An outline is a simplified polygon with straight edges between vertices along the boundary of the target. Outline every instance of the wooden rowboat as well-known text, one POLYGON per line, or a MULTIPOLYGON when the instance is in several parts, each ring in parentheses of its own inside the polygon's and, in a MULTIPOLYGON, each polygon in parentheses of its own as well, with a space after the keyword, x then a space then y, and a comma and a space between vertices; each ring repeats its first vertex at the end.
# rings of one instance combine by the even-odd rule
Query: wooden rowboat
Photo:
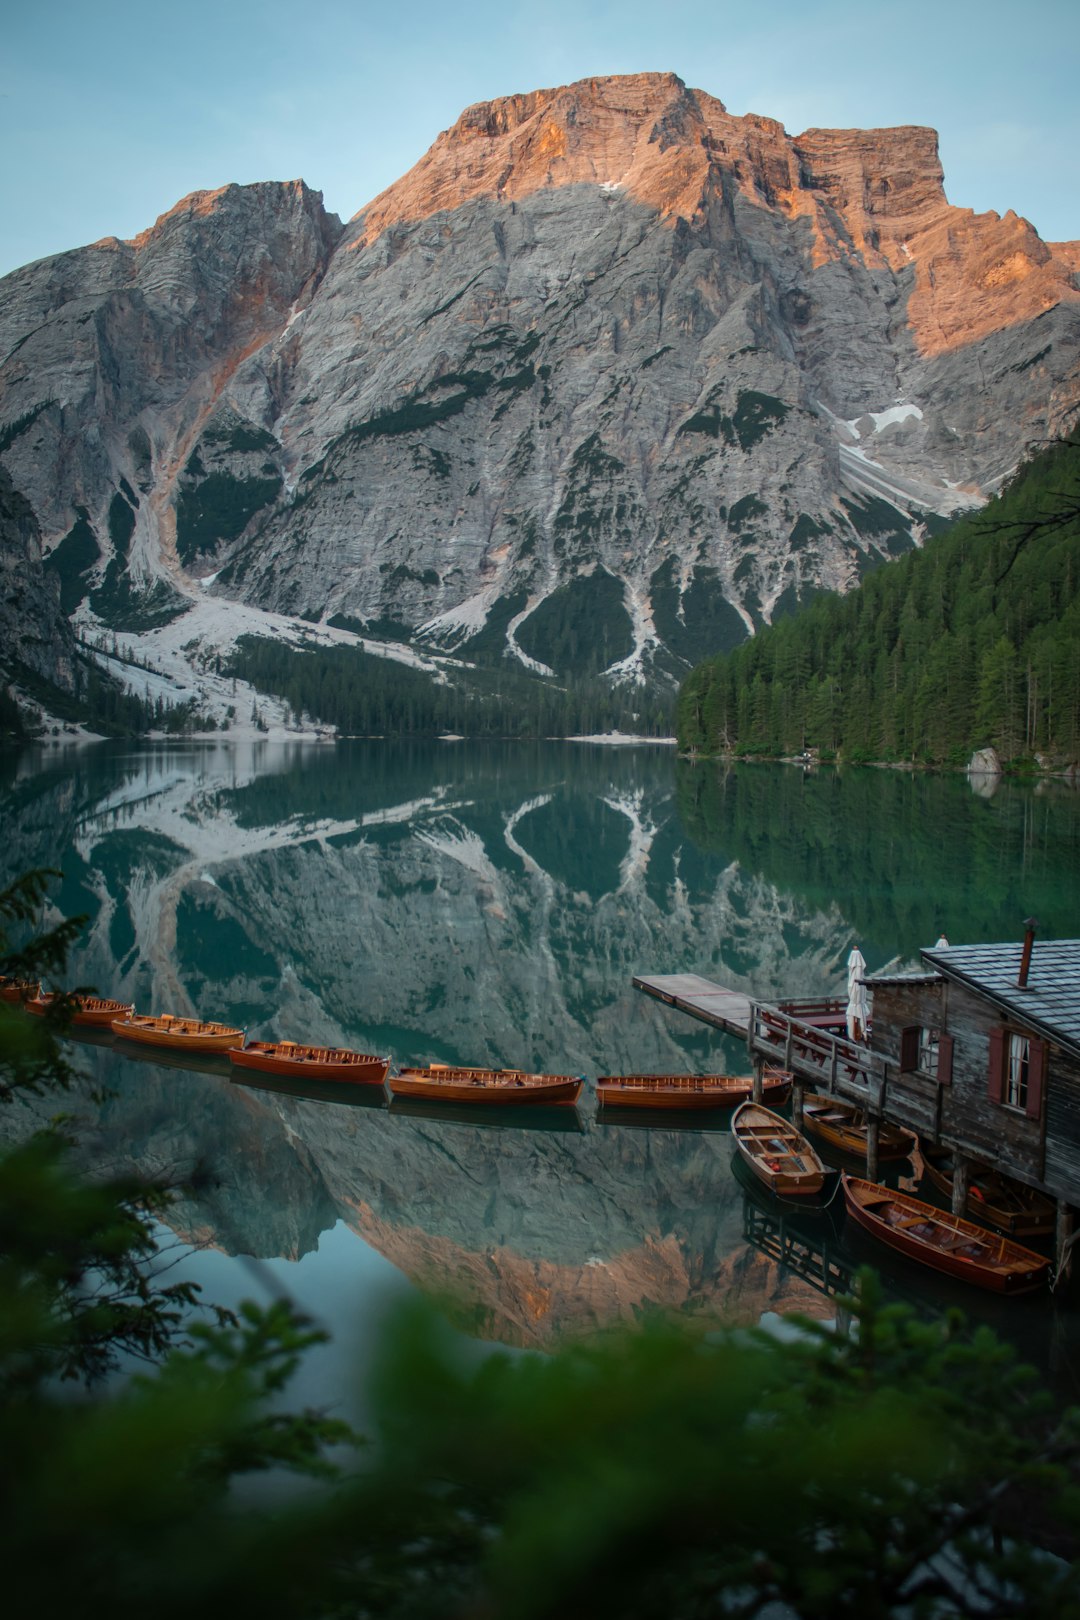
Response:
POLYGON ((736 1110, 731 1122, 732 1133, 740 1156, 758 1179, 777 1194, 787 1196, 812 1196, 822 1191, 828 1172, 809 1143, 793 1124, 766 1108, 752 1101, 741 1104, 736 1110))
MULTIPOLYGON (((840 1151, 864 1158, 867 1152, 868 1121, 865 1111, 850 1102, 833 1095, 808 1093, 804 1096, 802 1108, 802 1125, 805 1132, 818 1137, 840 1151)), ((909 1157, 915 1144, 914 1134, 886 1122, 880 1122, 878 1134, 878 1159, 897 1159, 909 1157)))
MULTIPOLYGON (((708 1075, 700 1076, 645 1074, 618 1076, 601 1076, 596 1081, 599 1103, 604 1107, 637 1108, 658 1110, 732 1108, 753 1098, 753 1080, 751 1076, 708 1075)), ((776 1104, 782 1104, 789 1095, 792 1077, 787 1071, 766 1069, 763 1081, 763 1098, 776 1104)))
POLYGON ((233 1047, 229 1053, 231 1064, 243 1069, 260 1071, 281 1077, 377 1086, 381 1087, 384 1083, 389 1063, 388 1059, 347 1049, 304 1045, 292 1041, 272 1042, 250 1041, 242 1047, 233 1047))
POLYGON ((583 1082, 580 1076, 534 1074, 516 1070, 498 1070, 433 1064, 426 1067, 404 1067, 388 1078, 392 1096, 422 1098, 432 1101, 525 1105, 533 1106, 572 1105, 577 1101, 583 1082))
POLYGON ((0 1000, 12 1004, 24 1004, 29 1000, 40 995, 41 991, 41 986, 39 982, 14 978, 9 976, 0 976, 0 1000))
POLYGON ((1049 1260, 1005 1237, 958 1216, 945 1213, 913 1196, 845 1174, 841 1176, 847 1212, 858 1225, 895 1250, 934 1269, 987 1290, 1010 1295, 1033 1291, 1045 1285, 1049 1277, 1049 1260))
MULTIPOLYGON (((1056 1208, 1051 1198, 1035 1189, 1029 1188, 986 1166, 972 1164, 965 1212, 979 1223, 1018 1237, 1046 1236, 1054 1232, 1056 1224, 1056 1208)), ((947 1148, 925 1144, 920 1140, 919 1145, 927 1180, 941 1193, 951 1200, 954 1180, 954 1164, 951 1152, 947 1148)))
MULTIPOLYGON (((108 1029, 117 1018, 134 1014, 134 1004, 93 996, 72 996, 65 998, 70 1012, 70 1022, 73 1026, 108 1029)), ((42 1017, 59 1002, 65 1000, 57 992, 48 992, 29 999, 24 1003, 26 1012, 42 1017)))
POLYGON ((168 1015, 139 1015, 132 1012, 126 1016, 112 1019, 111 1028, 118 1037, 152 1046, 184 1051, 223 1052, 243 1045, 245 1031, 219 1023, 168 1015))

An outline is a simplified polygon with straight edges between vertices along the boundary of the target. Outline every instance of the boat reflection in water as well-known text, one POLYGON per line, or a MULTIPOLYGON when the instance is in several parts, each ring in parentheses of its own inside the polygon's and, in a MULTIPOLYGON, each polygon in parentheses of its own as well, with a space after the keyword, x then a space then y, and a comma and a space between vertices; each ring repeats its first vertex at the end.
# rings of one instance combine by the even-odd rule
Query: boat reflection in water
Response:
MULTIPOLYGON (((115 1035, 107 1041, 96 1041, 92 1044, 112 1047, 117 1056, 129 1061, 201 1074, 229 1078, 233 1070, 226 1050, 183 1050, 162 1046, 151 1046, 115 1035)), ((77 1036, 81 1043, 91 1044, 87 1039, 88 1032, 80 1031, 77 1036)))
POLYGON ((520 1105, 509 1108, 484 1103, 440 1102, 417 1097, 396 1095, 391 1098, 388 1111, 391 1117, 427 1121, 435 1124, 452 1123, 484 1129, 521 1130, 560 1134, 584 1134, 586 1128, 575 1105, 520 1105))
POLYGON ((299 1079, 246 1070, 239 1074, 230 1064, 230 1080, 234 1086, 294 1099, 383 1112, 387 1109, 386 1093, 381 1084, 352 1084, 312 1079, 299 1079))

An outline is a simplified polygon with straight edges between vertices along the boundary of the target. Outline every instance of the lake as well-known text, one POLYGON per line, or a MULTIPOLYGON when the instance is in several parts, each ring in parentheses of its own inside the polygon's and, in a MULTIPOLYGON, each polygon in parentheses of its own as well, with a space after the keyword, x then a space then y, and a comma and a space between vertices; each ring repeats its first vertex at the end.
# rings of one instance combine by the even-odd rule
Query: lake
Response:
MULTIPOLYGON (((943 930, 953 944, 1020 937, 1031 914, 1045 937, 1075 937, 1080 893, 1080 795, 1059 783, 1006 783, 977 792, 963 776, 678 762, 670 748, 372 741, 321 745, 113 745, 22 752, 0 758, 4 882, 33 865, 58 868, 49 917, 87 915, 69 979, 138 1006, 241 1023, 251 1036, 350 1046, 412 1064, 438 1061, 580 1073, 588 1078, 580 1108, 556 1116, 476 1117, 233 1083, 227 1061, 181 1066, 82 1041, 71 1048, 87 1078, 72 1106, 84 1122, 84 1155, 95 1164, 167 1178, 181 1187, 162 1246, 221 1303, 285 1290, 331 1329, 335 1343, 307 1365, 299 1397, 321 1399, 367 1357, 380 1311, 415 1288, 438 1292, 455 1327, 476 1341, 533 1349, 661 1309, 749 1323, 789 1309, 832 1319, 835 1294, 859 1263, 875 1258, 892 1293, 935 1311, 953 1300, 1009 1332, 1056 1383, 1075 1396, 1075 1312, 1064 1295, 1002 1306, 919 1273, 852 1238, 835 1210, 817 1217, 763 1203, 733 1170, 727 1121, 702 1129, 598 1121, 592 1084, 598 1074, 634 1071, 747 1071, 744 1048, 633 990, 632 974, 702 972, 763 1000, 845 994, 847 953, 859 944, 871 972, 912 965, 943 930)), ((25 1132, 37 1114, 21 1104, 0 1121, 8 1134, 25 1132)))

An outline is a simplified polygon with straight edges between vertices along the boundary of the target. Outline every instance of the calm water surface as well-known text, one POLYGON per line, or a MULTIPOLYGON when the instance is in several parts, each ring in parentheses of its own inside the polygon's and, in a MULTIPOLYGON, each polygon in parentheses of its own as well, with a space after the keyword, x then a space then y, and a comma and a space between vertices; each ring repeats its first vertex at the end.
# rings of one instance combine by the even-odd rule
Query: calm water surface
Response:
MULTIPOLYGON (((687 766, 660 747, 357 743, 331 746, 111 746, 25 754, 0 761, 3 881, 37 864, 59 868, 54 912, 89 917, 70 978, 150 1011, 186 1012, 242 1023, 255 1038, 291 1038, 389 1053, 396 1062, 452 1061, 597 1075, 631 1070, 746 1071, 742 1048, 631 990, 632 973, 699 971, 764 999, 844 993, 847 953, 858 943, 872 971, 909 965, 943 929, 953 943, 1020 937, 1022 918, 1035 914, 1046 937, 1075 937, 1080 893, 1080 796, 1064 787, 1007 783, 983 797, 964 780, 871 770, 807 773, 781 766, 687 766)), ((307 1367, 302 1398, 322 1398, 366 1357, 379 1311, 400 1292, 437 1288, 460 1331, 478 1340, 533 1347, 662 1308, 755 1322, 770 1310, 836 1314, 819 1278, 884 1254, 858 1245, 836 1220, 760 1203, 733 1170, 727 1124, 700 1130, 598 1122, 590 1083, 577 1112, 507 1122, 234 1084, 226 1062, 195 1070, 80 1041, 86 1150, 95 1163, 167 1177, 185 1185, 171 1222, 186 1266, 220 1302, 285 1290, 332 1329, 335 1347, 307 1367)), ((1075 1308, 1064 1295, 1002 1307, 906 1269, 890 1271, 889 1290, 934 1311, 954 1300, 1007 1330, 1058 1385, 1078 1395, 1075 1308)), ((30 1128, 31 1108, 0 1120, 8 1133, 30 1128)))

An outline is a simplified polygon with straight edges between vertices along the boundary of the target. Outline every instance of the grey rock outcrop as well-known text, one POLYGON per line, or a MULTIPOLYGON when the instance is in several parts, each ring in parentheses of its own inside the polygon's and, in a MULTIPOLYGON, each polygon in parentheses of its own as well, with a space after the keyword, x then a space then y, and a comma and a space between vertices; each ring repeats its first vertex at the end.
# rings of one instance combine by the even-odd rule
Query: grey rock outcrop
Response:
POLYGON ((54 544, 85 508, 102 557, 83 578, 89 594, 111 558, 138 584, 164 578, 181 594, 213 575, 212 590, 306 619, 323 617, 473 654, 504 651, 538 671, 604 666, 615 677, 667 671, 737 641, 820 586, 845 590, 872 564, 924 540, 936 520, 991 493, 1032 444, 1058 432, 1080 401, 1080 310, 1076 244, 1045 245, 1026 221, 950 207, 932 130, 810 131, 794 139, 769 118, 739 117, 669 74, 642 74, 502 99, 467 110, 410 172, 340 230, 302 184, 237 188, 187 199, 135 243, 108 242, 26 268, 5 281, 0 320, 0 422, 8 424, 6 460, 54 544))
POLYGON ((987 747, 974 752, 966 768, 967 774, 974 776, 987 777, 1001 777, 1003 773, 1003 767, 999 756, 995 748, 987 747))

